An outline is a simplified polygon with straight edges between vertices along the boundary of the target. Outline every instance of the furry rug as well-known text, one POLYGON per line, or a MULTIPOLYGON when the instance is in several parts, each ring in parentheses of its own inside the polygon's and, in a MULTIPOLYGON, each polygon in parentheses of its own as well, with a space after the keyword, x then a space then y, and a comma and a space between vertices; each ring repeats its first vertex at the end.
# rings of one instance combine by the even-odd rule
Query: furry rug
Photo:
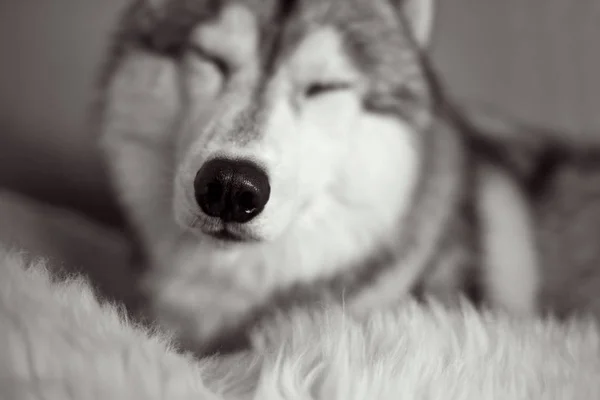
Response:
POLYGON ((479 314, 465 304, 459 311, 450 311, 434 304, 428 307, 408 303, 397 312, 373 314, 365 322, 352 319, 338 308, 299 312, 288 318, 284 316, 255 336, 256 352, 228 358, 196 360, 173 350, 167 338, 135 326, 123 318, 117 307, 99 303, 88 285, 81 278, 60 282, 52 280, 41 261, 27 266, 20 255, 0 250, 0 400, 39 399, 73 400, 104 399, 118 400, 155 399, 321 399, 325 400, 400 399, 600 399, 600 335, 594 324, 584 321, 562 324, 549 320, 519 320, 500 315, 479 314))

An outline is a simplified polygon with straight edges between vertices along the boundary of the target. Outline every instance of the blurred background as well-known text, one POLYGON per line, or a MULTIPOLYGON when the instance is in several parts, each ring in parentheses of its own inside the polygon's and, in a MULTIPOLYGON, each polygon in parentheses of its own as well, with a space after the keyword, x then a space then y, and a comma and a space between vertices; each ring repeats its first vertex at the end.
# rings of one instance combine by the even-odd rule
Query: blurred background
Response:
MULTIPOLYGON (((0 187, 8 187, 55 205, 72 207, 107 223, 118 223, 120 218, 110 194, 95 146, 95 138, 86 127, 86 115, 97 65, 102 57, 112 25, 125 0, 0 0, 0 187)), ((432 56, 454 96, 464 100, 493 106, 528 122, 579 132, 600 131, 600 77, 600 0, 442 0, 440 4, 432 56)))

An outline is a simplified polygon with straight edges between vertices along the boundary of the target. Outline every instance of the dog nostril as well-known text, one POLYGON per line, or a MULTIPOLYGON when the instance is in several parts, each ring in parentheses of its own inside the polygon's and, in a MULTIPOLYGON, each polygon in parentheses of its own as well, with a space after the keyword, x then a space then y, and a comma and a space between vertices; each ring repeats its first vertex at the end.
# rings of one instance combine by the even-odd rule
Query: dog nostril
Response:
POLYGON ((217 217, 221 214, 224 203, 224 187, 222 183, 217 180, 208 181, 207 183, 202 182, 202 177, 200 177, 198 186, 196 184, 196 200, 204 212, 208 215, 217 217))
POLYGON ((205 192, 206 200, 211 203, 213 203, 220 202, 223 195, 223 187, 221 183, 217 182, 211 182, 206 185, 205 192))
POLYGON ((240 210, 246 213, 246 214, 250 214, 256 211, 257 207, 257 200, 255 196, 252 192, 247 191, 240 194, 237 201, 239 206, 240 210))
POLYGON ((219 218, 226 222, 246 223, 261 213, 268 201, 270 194, 270 186, 266 173, 256 165, 248 161, 238 160, 214 159, 206 163, 199 171, 194 182, 194 187, 196 200, 202 211, 209 216, 219 218))

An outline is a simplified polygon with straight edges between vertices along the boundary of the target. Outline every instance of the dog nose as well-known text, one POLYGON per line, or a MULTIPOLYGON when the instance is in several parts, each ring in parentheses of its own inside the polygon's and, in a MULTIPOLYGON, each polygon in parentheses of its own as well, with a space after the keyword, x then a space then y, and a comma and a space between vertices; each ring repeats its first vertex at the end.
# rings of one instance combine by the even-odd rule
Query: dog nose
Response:
POLYGON ((240 160, 214 159, 205 163, 197 173, 194 183, 195 198, 202 211, 209 216, 217 217, 226 222, 246 223, 260 214, 268 202, 270 194, 270 187, 268 178, 265 172, 251 161, 240 160))

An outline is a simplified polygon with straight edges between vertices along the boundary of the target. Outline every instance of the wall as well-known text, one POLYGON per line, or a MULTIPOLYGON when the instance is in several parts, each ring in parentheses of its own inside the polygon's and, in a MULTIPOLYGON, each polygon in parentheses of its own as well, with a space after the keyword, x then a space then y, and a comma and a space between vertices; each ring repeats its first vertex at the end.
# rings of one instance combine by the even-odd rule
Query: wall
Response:
POLYGON ((435 50, 435 58, 454 92, 466 99, 489 103, 531 122, 578 131, 600 130, 600 0, 442 0, 435 50))
POLYGON ((86 116, 96 69, 113 23, 125 0, 0 0, 0 49, 2 53, 0 65, 0 185, 6 185, 59 204, 77 207, 102 219, 113 221, 119 217, 108 193, 106 182, 95 147, 94 138, 86 129, 86 116))

